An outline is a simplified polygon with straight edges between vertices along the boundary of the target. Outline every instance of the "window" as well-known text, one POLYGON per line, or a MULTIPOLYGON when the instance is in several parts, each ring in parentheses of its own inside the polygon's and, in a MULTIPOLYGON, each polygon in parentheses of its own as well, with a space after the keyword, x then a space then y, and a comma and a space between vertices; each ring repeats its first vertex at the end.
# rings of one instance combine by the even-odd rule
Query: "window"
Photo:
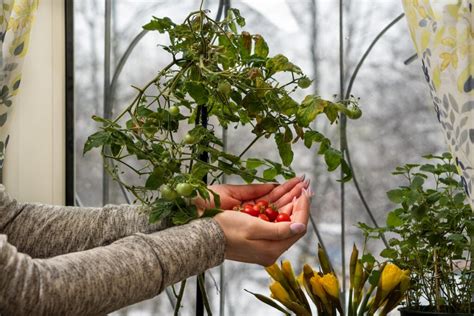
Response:
MULTIPOLYGON (((105 203, 127 203, 130 197, 104 174, 100 155, 97 150, 82 156, 82 149, 86 138, 96 130, 98 125, 90 119, 92 115, 117 115, 134 93, 130 85, 140 86, 167 63, 169 56, 157 45, 166 39, 162 35, 142 32, 141 26, 153 16, 168 16, 179 23, 190 11, 199 7, 199 1, 178 1, 84 0, 74 2, 74 75, 75 193, 76 204, 101 206, 105 203), (104 85, 111 93, 104 97, 104 85), (114 82, 112 90, 105 82, 114 82), (110 11, 105 11, 106 3, 110 5, 110 11)), ((389 174, 397 165, 417 161, 422 154, 443 151, 444 145, 418 61, 409 58, 415 53, 405 21, 401 19, 382 36, 361 67, 352 89, 352 95, 359 97, 363 115, 361 119, 347 122, 347 135, 353 169, 364 197, 379 223, 392 206, 384 194, 400 182, 389 174)), ((283 53, 303 69, 314 81, 313 92, 328 98, 340 92, 339 61, 339 3, 327 1, 242 0, 231 2, 232 6, 238 8, 247 21, 246 29, 253 33, 261 33, 268 43, 271 55, 283 53)), ((338 181, 338 173, 327 174, 322 158, 299 144, 296 148, 294 167, 298 174, 305 173, 311 180, 316 193, 312 207, 312 216, 335 267, 341 267, 341 185, 338 181)), ((378 33, 402 12, 401 2, 364 2, 344 1, 343 12, 344 30, 343 73, 345 90, 362 55, 378 33)), ((225 262, 225 291, 220 291, 220 277, 219 268, 214 269, 206 279, 213 310, 218 312, 220 294, 225 296, 225 315, 267 314, 270 310, 242 289, 268 294, 268 278, 262 267, 231 262, 225 262)), ((358 221, 372 223, 352 181, 344 185, 345 241, 345 255, 349 254, 353 242, 361 244, 363 235, 354 226, 358 221)), ((310 227, 306 236, 284 255, 298 268, 305 261, 314 265, 317 240, 314 229, 310 227)), ((116 314, 171 314, 171 306, 165 293, 152 300, 126 309, 116 314)), ((228 147, 232 152, 245 147, 244 143, 248 130, 231 128, 228 132, 228 147)), ((278 159, 272 141, 262 141, 249 155, 278 159)), ((183 314, 193 314, 195 285, 191 284, 185 296, 183 314)), ((338 144, 340 137, 340 127, 321 124, 319 128, 329 134, 334 144, 338 144)), ((205 1, 205 7, 216 14, 219 1, 205 1)), ((374 252, 382 247, 373 242, 374 252)), ((234 183, 238 179, 226 179, 234 183)))

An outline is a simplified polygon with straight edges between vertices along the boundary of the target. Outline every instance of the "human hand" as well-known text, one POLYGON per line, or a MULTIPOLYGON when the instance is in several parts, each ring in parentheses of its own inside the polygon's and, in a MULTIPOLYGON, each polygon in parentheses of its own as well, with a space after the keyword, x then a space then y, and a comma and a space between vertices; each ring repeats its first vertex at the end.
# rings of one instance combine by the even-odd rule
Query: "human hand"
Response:
MULTIPOLYGON (((209 189, 220 195, 221 209, 226 210, 232 209, 234 207, 249 202, 253 202, 257 200, 265 200, 279 208, 281 208, 290 203, 294 197, 299 197, 303 189, 307 189, 309 186, 309 180, 304 181, 305 176, 293 178, 282 184, 269 183, 263 184, 237 185, 226 184, 209 186, 209 189)), ((215 207, 214 202, 211 198, 211 202, 206 201, 199 197, 199 198, 194 199, 194 204, 201 210, 211 207, 215 207)))
POLYGON ((214 218, 221 227, 224 233, 226 240, 226 245, 225 258, 231 260, 249 263, 256 263, 264 266, 268 266, 274 263, 282 253, 292 246, 295 242, 305 234, 309 216, 311 190, 302 189, 302 195, 298 198, 294 197, 292 202, 286 204, 280 211, 290 214, 291 222, 281 222, 275 223, 267 222, 237 211, 228 211, 219 213, 214 218))

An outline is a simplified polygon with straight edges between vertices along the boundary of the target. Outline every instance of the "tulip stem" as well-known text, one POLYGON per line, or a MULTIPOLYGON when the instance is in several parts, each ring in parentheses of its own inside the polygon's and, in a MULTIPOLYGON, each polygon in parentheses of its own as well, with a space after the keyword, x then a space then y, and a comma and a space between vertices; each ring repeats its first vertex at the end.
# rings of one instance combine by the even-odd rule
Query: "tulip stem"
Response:
POLYGON ((375 288, 375 286, 371 285, 368 292, 367 293, 364 298, 359 308, 358 316, 363 316, 365 311, 367 308, 367 304, 369 299, 375 288))

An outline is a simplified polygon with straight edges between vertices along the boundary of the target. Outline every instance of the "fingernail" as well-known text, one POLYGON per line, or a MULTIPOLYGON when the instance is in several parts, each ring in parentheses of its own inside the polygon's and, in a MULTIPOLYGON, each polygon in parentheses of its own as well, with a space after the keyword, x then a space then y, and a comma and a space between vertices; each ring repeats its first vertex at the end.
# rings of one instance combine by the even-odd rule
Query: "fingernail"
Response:
POLYGON ((295 196, 292 201, 293 204, 296 200, 298 198, 295 196))
POLYGON ((306 176, 304 173, 303 175, 299 177, 300 181, 304 181, 306 177, 306 176))
POLYGON ((290 226, 290 230, 293 234, 297 234, 301 233, 306 229, 306 225, 305 225, 301 223, 292 223, 290 226))
POLYGON ((311 181, 312 180, 308 179, 304 181, 304 186, 306 189, 309 185, 311 181))
POLYGON ((311 187, 310 186, 307 190, 307 193, 309 197, 315 196, 314 195, 314 193, 311 187))

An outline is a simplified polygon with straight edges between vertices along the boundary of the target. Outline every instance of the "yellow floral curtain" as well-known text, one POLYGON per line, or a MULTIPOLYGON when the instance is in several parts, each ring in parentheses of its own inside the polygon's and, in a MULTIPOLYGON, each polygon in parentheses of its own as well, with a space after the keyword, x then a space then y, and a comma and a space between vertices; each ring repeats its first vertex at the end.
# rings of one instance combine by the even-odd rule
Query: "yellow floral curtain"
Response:
MULTIPOLYGON (((0 129, 4 127, 8 117, 8 113, 13 103, 13 97, 18 93, 21 80, 22 63, 28 49, 29 38, 31 29, 38 6, 40 0, 0 0, 0 66, 0 129)), ((3 167, 5 148, 7 143, 8 137, 5 139, 0 139, 0 175, 3 167)))
POLYGON ((474 0, 402 0, 410 32, 420 60, 425 77, 429 85, 437 117, 443 129, 446 141, 454 157, 471 205, 474 209, 474 97, 474 0))

